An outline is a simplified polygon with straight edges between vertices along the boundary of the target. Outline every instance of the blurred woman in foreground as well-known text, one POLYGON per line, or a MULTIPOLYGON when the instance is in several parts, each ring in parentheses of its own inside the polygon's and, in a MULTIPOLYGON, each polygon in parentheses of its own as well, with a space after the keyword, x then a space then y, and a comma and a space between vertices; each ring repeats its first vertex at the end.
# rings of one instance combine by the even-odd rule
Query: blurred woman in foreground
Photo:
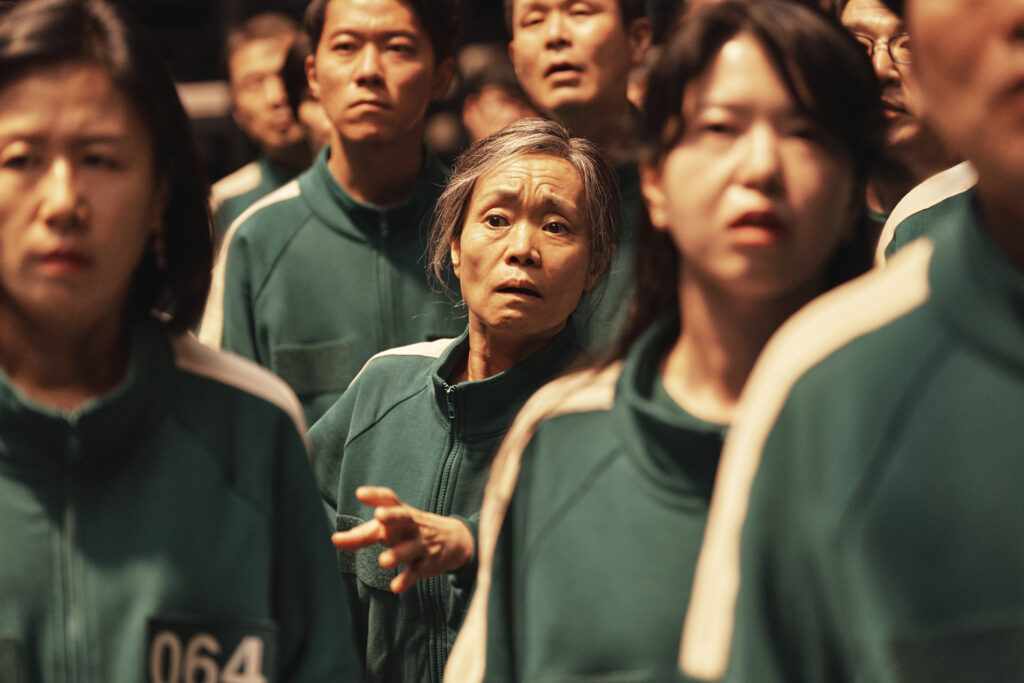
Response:
POLYGON ((211 243, 206 193, 188 122, 171 81, 149 42, 101 0, 27 0, 0 14, 0 520, 0 594, 0 680, 65 681, 211 680, 308 680, 318 675, 348 676, 355 659, 338 646, 347 636, 344 605, 333 569, 303 445, 298 402, 282 384, 254 366, 201 347, 185 333, 199 319, 209 282, 211 243))
POLYGON ((446 673, 449 681, 560 679, 604 674, 619 680, 670 680, 674 673, 682 626, 723 436, 748 373, 768 337, 789 315, 818 294, 867 268, 871 252, 860 223, 863 190, 879 119, 875 79, 857 43, 816 10, 786 1, 717 2, 694 11, 671 38, 652 74, 645 110, 651 147, 641 180, 649 218, 638 236, 638 296, 616 362, 568 376, 543 388, 522 410, 495 460, 481 515, 478 590, 446 673))

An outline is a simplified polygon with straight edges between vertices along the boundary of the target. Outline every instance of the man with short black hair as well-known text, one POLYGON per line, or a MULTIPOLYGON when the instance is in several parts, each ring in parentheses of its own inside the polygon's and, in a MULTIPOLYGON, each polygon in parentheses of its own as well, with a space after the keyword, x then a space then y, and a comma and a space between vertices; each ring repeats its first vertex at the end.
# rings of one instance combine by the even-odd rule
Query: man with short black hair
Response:
POLYGON ((599 299, 581 303, 577 323, 586 346, 595 352, 605 351, 617 338, 630 294, 634 265, 632 228, 641 210, 637 163, 641 117, 627 97, 630 70, 641 62, 652 39, 652 26, 644 14, 645 0, 504 0, 505 18, 512 35, 509 50, 518 80, 538 111, 564 124, 574 135, 586 137, 603 149, 615 165, 621 188, 623 229, 605 287, 595 292, 599 299))
POLYGON ((314 48, 305 65, 310 87, 332 123, 331 140, 307 172, 251 207, 229 230, 216 267, 210 300, 201 331, 202 341, 249 357, 280 375, 298 394, 310 425, 332 404, 367 360, 382 349, 454 335, 463 327, 456 323, 452 302, 429 286, 421 258, 434 204, 446 181, 448 171, 421 143, 427 106, 446 92, 454 67, 452 48, 458 16, 454 0, 314 0, 307 10, 304 27, 314 48))

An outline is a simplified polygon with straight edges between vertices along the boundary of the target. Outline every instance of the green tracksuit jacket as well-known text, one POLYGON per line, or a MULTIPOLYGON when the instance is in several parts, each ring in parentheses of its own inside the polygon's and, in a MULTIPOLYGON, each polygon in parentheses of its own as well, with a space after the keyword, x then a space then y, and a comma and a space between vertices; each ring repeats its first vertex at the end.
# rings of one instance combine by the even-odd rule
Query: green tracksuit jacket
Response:
MULTIPOLYGON (((493 452, 521 406, 536 389, 567 367, 580 351, 571 322, 541 350, 503 373, 484 380, 452 384, 448 381, 468 352, 468 335, 386 351, 371 360, 343 396, 311 430, 314 468, 332 523, 344 531, 372 518, 373 511, 354 498, 359 485, 389 485, 405 503, 437 514, 460 516, 474 529, 493 452)), ((445 661, 470 599, 476 570, 475 560, 454 575, 420 581, 414 589, 398 597, 388 587, 398 571, 381 569, 376 558, 384 548, 378 545, 355 553, 339 552, 339 562, 354 616, 359 648, 364 657, 370 681, 440 681, 445 661)))
POLYGON ((422 256, 434 205, 446 181, 446 169, 428 152, 421 178, 408 199, 385 209, 357 202, 343 190, 327 169, 328 145, 307 172, 259 202, 232 227, 221 250, 200 335, 202 342, 229 350, 260 363, 285 380, 300 398, 308 424, 313 424, 337 399, 370 356, 386 348, 457 335, 466 322, 456 322, 453 301, 432 289, 427 280, 422 256))
POLYGON ((257 159, 218 181, 211 187, 211 205, 214 215, 215 241, 220 243, 232 222, 255 202, 283 185, 296 176, 296 171, 279 166, 264 155, 260 155, 257 159))
POLYGON ((932 229, 942 223, 944 214, 957 210, 957 204, 969 198, 968 191, 976 185, 977 174, 971 162, 963 162, 927 178, 912 189, 898 202, 883 226, 876 252, 876 264, 882 265, 900 249, 922 235, 930 234, 932 229))
MULTIPOLYGON (((488 489, 488 498, 500 494, 501 481, 515 486, 492 556, 489 595, 474 597, 474 612, 486 597, 486 619, 468 620, 458 643, 459 656, 484 659, 483 666, 464 668, 453 660, 448 681, 666 681, 675 670, 684 615, 725 427, 701 421, 683 411, 665 392, 660 379, 659 363, 678 335, 678 316, 670 316, 645 333, 623 361, 599 370, 580 372, 548 385, 526 405, 504 445, 488 489), (505 478, 509 463, 519 460, 518 480, 505 478)), ((481 520, 481 534, 494 526, 490 515, 481 520)))
POLYGON ((295 398, 276 378, 248 363, 208 349, 189 338, 169 338, 155 323, 133 328, 128 376, 117 390, 70 413, 47 408, 28 399, 0 372, 0 669, 4 683, 137 683, 141 681, 358 681, 358 665, 348 641, 350 628, 298 423, 302 421, 295 398))
POLYGON ((688 672, 719 673, 732 650, 728 681, 942 682, 1020 680, 1024 664, 1024 501, 1020 494, 1024 460, 1024 275, 1010 264, 986 233, 972 192, 923 239, 905 248, 884 269, 823 297, 783 327, 755 369, 725 453, 711 518, 732 521, 708 528, 709 575, 699 576, 691 609, 695 639, 683 646, 688 672), (705 628, 711 622, 731 624, 731 597, 739 578, 734 629, 705 628))

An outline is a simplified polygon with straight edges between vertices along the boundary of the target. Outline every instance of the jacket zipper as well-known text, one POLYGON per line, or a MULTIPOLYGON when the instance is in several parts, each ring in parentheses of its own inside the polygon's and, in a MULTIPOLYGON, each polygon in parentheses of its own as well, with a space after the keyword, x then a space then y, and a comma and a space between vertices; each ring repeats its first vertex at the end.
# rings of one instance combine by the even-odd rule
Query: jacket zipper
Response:
POLYGON ((389 244, 389 228, 382 215, 378 219, 378 229, 379 247, 377 251, 378 267, 379 305, 381 329, 381 348, 389 348, 399 345, 395 333, 393 304, 383 305, 383 302, 392 302, 391 269, 390 262, 388 258, 389 244))
MULTIPOLYGON (((446 397, 447 414, 450 424, 450 444, 441 473, 437 498, 434 504, 434 513, 440 515, 444 514, 449 492, 451 472, 460 454, 458 434, 458 425, 456 417, 455 398, 458 386, 445 383, 443 386, 446 397)), ((433 619, 435 632, 433 640, 434 648, 434 656, 432 678, 439 683, 443 680, 444 664, 447 647, 447 629, 441 597, 441 582, 445 577, 430 578, 427 582, 428 600, 434 611, 433 619)))
POLYGON ((79 670, 78 650, 82 629, 81 618, 75 585, 76 501, 75 471, 76 463, 80 456, 81 446, 77 425, 77 414, 71 413, 65 416, 69 430, 67 453, 64 472, 65 486, 63 517, 62 550, 61 567, 65 601, 64 617, 65 639, 65 668, 68 681, 82 680, 79 670))

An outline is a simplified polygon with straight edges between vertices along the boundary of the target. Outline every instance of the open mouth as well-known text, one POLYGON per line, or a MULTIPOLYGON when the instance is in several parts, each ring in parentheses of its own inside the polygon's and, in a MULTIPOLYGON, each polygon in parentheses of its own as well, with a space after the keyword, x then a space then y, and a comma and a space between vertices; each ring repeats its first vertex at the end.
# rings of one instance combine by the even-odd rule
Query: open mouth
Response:
POLYGON ((350 108, 367 107, 382 109, 388 108, 385 102, 377 100, 368 100, 360 100, 355 102, 350 105, 350 108))
POLYGON ((773 211, 751 211, 745 213, 732 222, 729 226, 731 231, 738 236, 737 239, 748 240, 755 242, 772 241, 785 232, 785 224, 773 211))
POLYGON ((581 69, 569 63, 557 63, 548 67, 544 74, 547 77, 558 74, 578 75, 581 71, 581 69))
POLYGON ((540 293, 533 289, 522 285, 505 285, 497 288, 497 292, 505 294, 511 294, 541 299, 540 293))

